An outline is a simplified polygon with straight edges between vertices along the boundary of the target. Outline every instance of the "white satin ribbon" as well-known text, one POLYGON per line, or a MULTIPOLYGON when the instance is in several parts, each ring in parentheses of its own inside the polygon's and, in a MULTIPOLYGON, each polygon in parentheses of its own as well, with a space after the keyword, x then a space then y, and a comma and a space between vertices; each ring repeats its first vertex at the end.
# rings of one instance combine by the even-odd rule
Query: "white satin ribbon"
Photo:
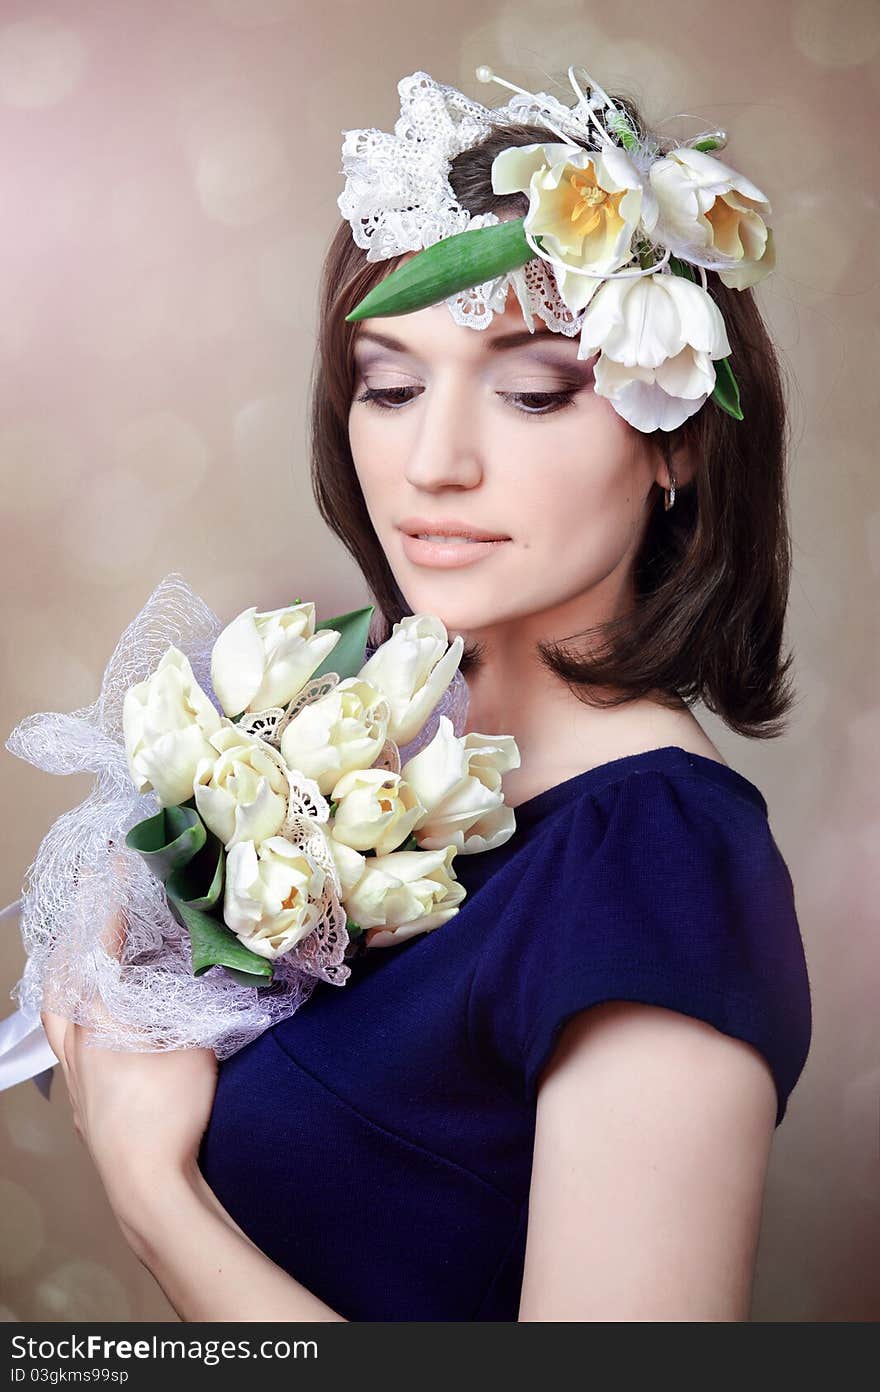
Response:
MULTIPOLYGON (((43 1095, 48 1099, 54 1068, 58 1061, 49 1043, 39 1016, 18 1009, 0 1022, 0 1092, 32 1078, 43 1095)), ((0 919, 5 918, 20 907, 20 899, 0 910, 0 919)))
POLYGON ((0 1022, 0 1092, 32 1077, 43 1094, 48 1098, 53 1069, 58 1061, 49 1043, 39 1016, 34 1017, 20 1009, 0 1022))

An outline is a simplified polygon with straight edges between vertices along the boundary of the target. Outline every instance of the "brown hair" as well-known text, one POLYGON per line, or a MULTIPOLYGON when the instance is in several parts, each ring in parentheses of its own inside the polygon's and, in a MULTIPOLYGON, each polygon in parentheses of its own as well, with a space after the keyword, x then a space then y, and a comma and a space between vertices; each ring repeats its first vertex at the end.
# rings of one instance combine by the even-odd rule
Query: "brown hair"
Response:
MULTIPOLYGON (((791 564, 785 477, 788 423, 779 361, 751 290, 730 289, 707 270, 707 290, 723 312, 744 419, 738 422, 710 400, 674 432, 655 431, 652 437, 668 464, 677 445, 691 446, 696 471, 690 482, 677 486, 674 507, 665 511, 660 486, 634 566, 635 605, 626 613, 567 639, 537 643, 540 660, 588 704, 617 705, 649 694, 670 707, 699 699, 737 733, 760 738, 777 737, 794 698, 789 671, 793 658, 781 652, 791 564), (578 651, 577 639, 587 640, 589 652, 578 651)), ((368 515, 349 448, 348 419, 355 383, 352 346, 358 324, 345 322, 345 316, 375 284, 400 264, 401 256, 369 263, 344 220, 334 235, 325 260, 320 290, 318 338, 311 389, 312 487, 321 516, 350 552, 363 574, 379 611, 374 641, 383 642, 395 621, 410 613, 368 515)), ((452 160, 449 179, 457 200, 471 213, 523 216, 529 205, 525 195, 498 196, 491 191, 490 167, 497 152, 511 145, 547 142, 548 130, 538 125, 504 125, 452 160)), ((617 96, 641 135, 653 139, 661 153, 672 147, 647 131, 634 101, 617 96)), ((464 674, 481 663, 480 644, 466 645, 460 666, 464 674)))

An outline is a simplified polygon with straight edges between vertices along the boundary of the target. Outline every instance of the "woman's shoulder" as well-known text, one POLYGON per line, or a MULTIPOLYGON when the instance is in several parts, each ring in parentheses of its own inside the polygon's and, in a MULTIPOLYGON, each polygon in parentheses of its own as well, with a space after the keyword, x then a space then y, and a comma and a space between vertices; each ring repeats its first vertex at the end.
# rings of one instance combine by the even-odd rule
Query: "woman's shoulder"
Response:
POLYGON ((585 1005, 611 999, 643 1000, 695 1016, 758 1046, 772 1059, 780 1087, 781 1110, 807 1055, 811 1031, 810 990, 791 877, 769 826, 766 803, 758 787, 727 763, 673 744, 612 759, 546 789, 515 808, 520 851, 495 899, 472 989, 473 1029, 523 1066, 530 1089, 560 1022, 585 1005))

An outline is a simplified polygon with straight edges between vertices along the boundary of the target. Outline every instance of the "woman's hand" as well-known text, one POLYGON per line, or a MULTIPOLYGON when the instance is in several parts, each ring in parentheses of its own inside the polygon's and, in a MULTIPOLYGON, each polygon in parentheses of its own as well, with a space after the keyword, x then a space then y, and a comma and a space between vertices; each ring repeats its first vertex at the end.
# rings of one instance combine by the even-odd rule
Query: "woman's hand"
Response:
MULTIPOLYGON (((49 1043, 62 1068, 72 1108, 75 1130, 90 1152, 117 1217, 123 1223, 131 1207, 137 1208, 140 1193, 180 1176, 194 1177, 200 1142, 209 1119, 216 1087, 217 1065, 213 1050, 206 1048, 179 1049, 165 1052, 121 1052, 88 1042, 94 1035, 89 1028, 71 1021, 51 1010, 51 989, 45 993, 41 1018, 49 1043)), ((108 950, 119 956, 126 931, 120 914, 113 917, 103 939, 108 950)))
MULTIPOLYGON (((305 1288, 263 1253, 235 1222, 208 1186, 196 1164, 201 1140, 211 1114, 218 1068, 213 1049, 196 1048, 157 1052, 118 1052, 89 1042, 93 1032, 52 1010, 51 982, 47 984, 41 1018, 48 1040, 63 1070, 73 1112, 74 1125, 98 1169, 120 1229, 137 1257, 151 1272, 182 1321, 340 1321, 345 1318, 305 1288)), ((123 915, 116 913, 101 936, 106 951, 119 956, 125 936, 123 915)))

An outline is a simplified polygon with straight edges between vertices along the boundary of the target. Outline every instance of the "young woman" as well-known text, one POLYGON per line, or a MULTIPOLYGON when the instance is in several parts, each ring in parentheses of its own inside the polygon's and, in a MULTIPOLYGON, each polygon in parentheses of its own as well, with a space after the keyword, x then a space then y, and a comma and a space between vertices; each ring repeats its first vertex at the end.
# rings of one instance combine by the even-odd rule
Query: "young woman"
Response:
MULTIPOLYGON (((763 794, 725 761, 689 709, 697 697, 742 735, 776 736, 792 698, 781 647, 790 569, 784 483, 785 416, 777 362, 751 293, 708 278, 728 330, 745 420, 734 421, 709 400, 675 431, 634 429, 594 387, 595 358, 578 358, 578 339, 525 320, 515 295, 478 334, 454 320, 440 302, 403 314, 346 321, 366 292, 414 253, 369 261, 342 223, 325 263, 313 404, 315 494, 323 516, 358 561, 388 629, 406 612, 433 612, 467 641, 462 666, 471 690, 467 730, 512 733, 522 761, 503 781, 518 826, 505 845, 454 863, 468 898, 443 927, 357 958, 344 989, 319 986, 305 1007, 218 1067, 208 1049, 145 1056, 84 1048, 84 1030, 47 1010, 42 1018, 70 1089, 77 1129, 91 1151, 123 1233, 184 1320, 747 1320, 770 1143, 809 1052, 810 988, 789 876, 770 829, 763 794)), ((529 200, 493 192, 490 169, 499 150, 547 140, 546 127, 505 123, 454 156, 448 180, 469 213, 521 218, 529 200)))

